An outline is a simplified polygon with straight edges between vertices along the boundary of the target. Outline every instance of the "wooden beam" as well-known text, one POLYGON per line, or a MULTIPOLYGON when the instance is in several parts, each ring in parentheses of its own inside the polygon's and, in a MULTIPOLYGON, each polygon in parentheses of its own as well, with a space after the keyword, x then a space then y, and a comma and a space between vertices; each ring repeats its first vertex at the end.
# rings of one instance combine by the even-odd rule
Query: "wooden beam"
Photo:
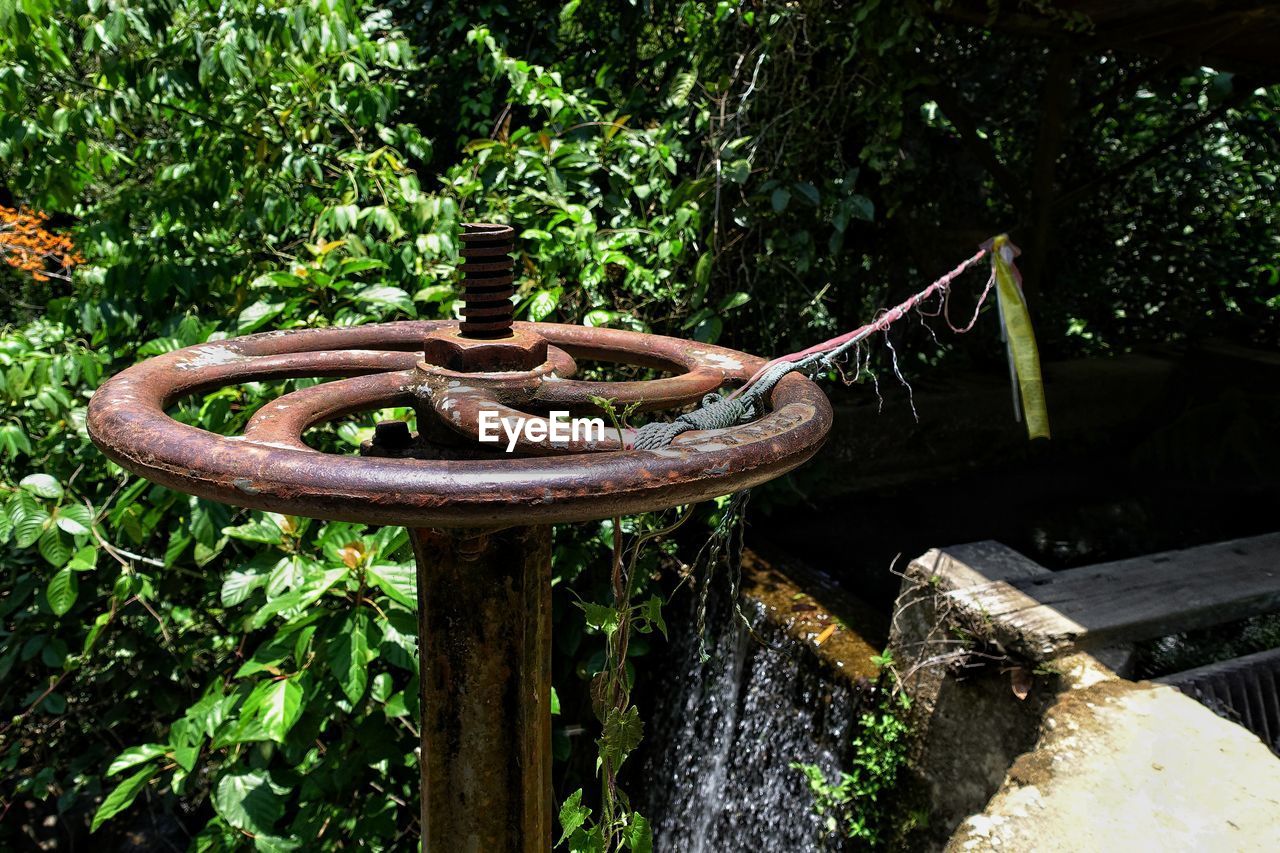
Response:
POLYGON ((981 617, 983 628, 1008 648, 1036 658, 1046 658, 1082 649, 1087 650, 1160 637, 1280 610, 1280 532, 1031 577, 1020 577, 959 589, 947 594, 956 604, 981 617))

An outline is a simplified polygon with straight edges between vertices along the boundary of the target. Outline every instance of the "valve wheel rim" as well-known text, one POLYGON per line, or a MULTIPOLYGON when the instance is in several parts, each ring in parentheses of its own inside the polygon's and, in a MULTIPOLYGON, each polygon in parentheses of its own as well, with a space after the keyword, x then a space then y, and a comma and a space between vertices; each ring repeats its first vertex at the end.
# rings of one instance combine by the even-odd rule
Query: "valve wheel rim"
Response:
MULTIPOLYGON (((105 382, 90 401, 86 428, 97 446, 124 469, 179 491, 238 506, 318 518, 420 527, 478 527, 583 521, 692 503, 758 485, 803 464, 821 445, 831 425, 831 406, 817 385, 800 375, 788 375, 772 390, 769 412, 752 423, 726 429, 686 432, 671 446, 655 450, 627 449, 499 459, 427 459, 327 454, 305 445, 301 433, 317 424, 353 413, 421 402, 414 387, 421 382, 421 342, 426 332, 458 325, 450 321, 409 321, 354 327, 269 332, 184 348, 134 365, 105 382), (244 382, 311 377, 333 378, 328 382, 282 395, 253 417, 243 436, 223 436, 177 422, 165 410, 181 398, 244 382)), ((685 373, 637 382, 587 382, 558 375, 540 384, 525 399, 543 408, 582 409, 592 396, 613 397, 621 404, 639 401, 648 409, 683 407, 727 383, 744 381, 764 363, 761 359, 721 347, 630 331, 543 323, 515 323, 516 328, 538 333, 550 343, 553 368, 571 374, 574 358, 614 361, 685 373)), ((481 394, 474 403, 502 406, 502 400, 481 394)))

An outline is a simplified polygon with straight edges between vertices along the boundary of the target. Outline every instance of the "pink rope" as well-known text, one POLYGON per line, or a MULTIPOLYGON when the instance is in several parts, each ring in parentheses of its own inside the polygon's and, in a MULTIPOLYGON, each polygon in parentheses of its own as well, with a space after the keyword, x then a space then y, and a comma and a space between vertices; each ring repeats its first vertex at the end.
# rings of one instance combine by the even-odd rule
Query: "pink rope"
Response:
MULTIPOLYGON (((746 391, 770 368, 782 362, 794 362, 809 356, 833 351, 855 340, 860 340, 880 331, 884 331, 925 300, 938 293, 948 293, 951 282, 984 257, 988 251, 985 245, 971 257, 921 291, 880 315, 872 322, 854 330, 800 351, 775 358, 768 362, 742 386, 729 395, 729 399, 735 398, 746 391)), ((955 327, 948 318, 948 325, 957 333, 967 332, 973 327, 982 306, 991 291, 994 280, 994 273, 980 297, 971 320, 963 329, 955 327)))

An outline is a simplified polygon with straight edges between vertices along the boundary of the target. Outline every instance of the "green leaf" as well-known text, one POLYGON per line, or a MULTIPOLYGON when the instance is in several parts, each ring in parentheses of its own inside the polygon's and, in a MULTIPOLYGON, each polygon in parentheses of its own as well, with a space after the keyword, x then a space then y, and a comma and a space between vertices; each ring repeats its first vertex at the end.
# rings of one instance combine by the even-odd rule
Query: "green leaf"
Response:
POLYGON ((750 162, 745 159, 740 159, 730 163, 724 167, 723 173, 725 180, 737 184, 745 184, 750 177, 751 169, 750 162))
POLYGON ((817 188, 811 182, 799 182, 792 185, 794 189, 807 201, 812 205, 816 206, 819 204, 821 196, 817 188))
POLYGON ((82 654, 86 654, 90 651, 107 624, 111 621, 112 615, 110 611, 99 614, 96 618, 93 625, 87 633, 82 649, 82 654))
POLYGON ((200 752, 200 743, 192 744, 177 743, 172 745, 174 761, 185 771, 189 773, 194 769, 195 764, 200 752))
POLYGON ((413 615, 393 610, 385 621, 379 621, 382 632, 382 641, 379 647, 380 658, 388 663, 414 673, 418 671, 417 639, 413 615))
POLYGON ((393 685, 390 673, 386 672, 382 672, 375 676, 371 683, 370 692, 371 698, 380 703, 385 703, 391 694, 393 685))
POLYGON ((682 107, 686 104, 698 78, 696 69, 678 73, 673 81, 672 87, 668 97, 668 102, 674 107, 682 107))
POLYGON ((663 599, 659 595, 654 595, 646 602, 646 611, 645 615, 652 624, 659 628, 664 637, 667 637, 667 627, 662 614, 663 599))
POLYGON ((364 694, 368 679, 368 666, 375 654, 370 648, 368 633, 368 617, 362 609, 348 614, 338 634, 328 643, 328 663, 348 699, 355 705, 364 694))
POLYGON ((596 309, 587 313, 583 318, 583 325, 590 327, 606 327, 621 315, 617 312, 600 309, 596 309))
POLYGON ((263 300, 259 300, 242 310, 237 319, 237 331, 243 334, 253 331, 263 326, 281 313, 285 307, 285 303, 281 302, 273 303, 263 300))
POLYGON ((259 276, 250 282, 250 287, 255 289, 274 286, 285 288, 292 288, 297 287, 305 283, 305 279, 299 277, 290 273, 282 272, 270 272, 259 276))
POLYGON ((416 316, 416 312, 409 294, 401 288, 387 285, 376 285, 364 289, 355 296, 356 301, 379 306, 394 308, 411 316, 416 316))
POLYGON ((393 600, 411 609, 417 607, 417 587, 416 570, 413 564, 389 564, 370 566, 366 571, 367 577, 393 600))
POLYGON ((715 343, 719 338, 723 329, 723 322, 721 318, 717 316, 709 316, 696 324, 692 334, 694 339, 700 342, 709 343, 715 343))
POLYGON ((557 306, 561 295, 561 288, 557 287, 538 291, 529 301, 527 311, 528 316, 531 321, 541 321, 552 313, 557 306))
POLYGON ((632 813, 630 823, 624 831, 623 835, 626 843, 634 853, 652 853, 653 847, 652 829, 648 820, 638 813, 632 813))
POLYGON ((435 303, 454 297, 457 291, 454 286, 447 284, 437 284, 425 287, 416 292, 413 298, 415 302, 435 303))
POLYGON ((615 772, 626 758, 641 742, 643 734, 643 723, 640 718, 638 708, 634 705, 622 712, 614 708, 609 709, 603 727, 602 736, 598 741, 601 760, 608 760, 615 772))
POLYGON ((703 252, 703 256, 699 257, 698 261, 698 265, 694 266, 694 280, 701 288, 705 289, 712 278, 712 264, 716 261, 710 252, 703 252))
POLYGON ((113 760, 106 771, 106 775, 110 776, 165 754, 167 748, 158 744, 144 744, 126 749, 113 760))
POLYGON ((281 544, 283 540, 283 530, 272 514, 265 514, 243 525, 223 528, 222 533, 236 539, 267 544, 281 544))
POLYGON ((849 202, 851 205, 853 214, 858 218, 867 221, 874 221, 874 205, 872 201, 865 197, 860 195, 849 196, 849 202))
POLYGON ((24 494, 25 501, 18 502, 17 511, 10 509, 11 517, 13 521, 15 544, 21 548, 26 548, 39 540, 50 517, 49 513, 36 503, 30 495, 24 494))
POLYGON ((19 482, 22 488, 40 497, 48 499, 60 499, 64 493, 63 486, 51 475, 41 473, 27 475, 19 482))
POLYGON ((82 572, 87 571, 91 571, 95 568, 98 551, 96 547, 92 546, 86 546, 76 551, 67 567, 74 571, 82 572))
POLYGON ((387 263, 379 259, 367 258, 348 258, 343 260, 339 266, 339 271, 342 276, 347 276, 372 269, 387 268, 387 263))
POLYGON ((772 209, 776 212, 781 212, 787 207, 791 199, 791 194, 789 190, 783 187, 779 187, 773 191, 771 198, 772 209))
POLYGON ((147 767, 126 779, 107 796, 95 814, 91 826, 91 832, 96 832, 103 822, 127 808, 142 790, 153 776, 159 772, 159 767, 147 767))
POLYGON ((4 449, 6 456, 12 459, 21 454, 31 455, 33 450, 30 440, 21 426, 17 424, 6 424, 0 427, 0 448, 4 449))
POLYGON ((616 608, 588 602, 578 602, 578 606, 583 610, 586 616, 586 622, 588 626, 603 633, 607 636, 611 636, 617 629, 619 625, 619 617, 616 608))
POLYGON ((73 552, 72 544, 56 526, 49 526, 41 535, 38 544, 38 549, 40 553, 51 565, 60 568, 66 565, 71 559, 73 552))
POLYGON ((303 708, 303 688, 296 678, 290 677, 266 683, 258 708, 258 716, 267 734, 276 742, 282 742, 289 731, 301 715, 303 708))
POLYGON ((269 833, 285 811, 283 795, 287 793, 287 789, 274 783, 266 771, 258 770, 248 770, 225 774, 219 781, 213 793, 213 803, 218 814, 232 826, 256 834, 269 833))
POLYGON ((243 602, 251 595, 253 591, 265 584, 268 576, 263 573, 251 571, 233 570, 226 577, 223 582, 220 593, 221 604, 226 607, 234 606, 243 602))
POLYGON ((290 610, 303 610, 321 597, 339 580, 347 574, 347 570, 343 568, 329 570, 319 577, 311 579, 301 589, 295 590, 268 603, 257 611, 248 622, 249 630, 257 630, 267 623, 272 616, 290 610))
POLYGON ((726 296, 721 302, 718 311, 723 313, 741 306, 750 301, 750 295, 744 292, 736 292, 726 296))
POLYGON ((250 659, 243 664, 235 673, 235 678, 242 678, 265 671, 273 671, 273 674, 279 674, 277 667, 290 655, 293 638, 292 631, 287 628, 282 630, 269 641, 259 645, 250 659))
POLYGON ((578 829, 585 824, 591 813, 590 809, 582 805, 583 790, 579 788, 565 800, 559 811, 559 822, 562 829, 562 834, 556 846, 562 844, 578 829))
POLYGON ((296 555, 290 555, 279 560, 267 575, 266 590, 266 595, 269 600, 275 598, 289 590, 299 587, 305 581, 305 564, 304 559, 296 555))
POLYGON ((384 714, 389 718, 395 718, 405 716, 409 713, 406 704, 406 697, 404 691, 399 691, 388 697, 384 706, 384 714))
POLYGON ((173 567, 194 539, 186 529, 179 529, 172 532, 169 538, 163 558, 163 565, 167 568, 173 567))
POLYGON ((58 616, 65 615, 75 603, 78 593, 78 581, 75 573, 69 568, 63 568, 53 575, 46 588, 46 597, 51 610, 58 616))

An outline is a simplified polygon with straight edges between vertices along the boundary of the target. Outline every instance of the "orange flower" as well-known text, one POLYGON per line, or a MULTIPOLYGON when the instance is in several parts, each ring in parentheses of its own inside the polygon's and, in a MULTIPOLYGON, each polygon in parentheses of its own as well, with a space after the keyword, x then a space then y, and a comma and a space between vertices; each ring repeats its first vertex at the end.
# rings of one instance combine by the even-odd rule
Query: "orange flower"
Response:
POLYGON ((46 281, 52 277, 69 280, 72 268, 86 261, 68 236, 49 232, 44 226, 48 219, 48 214, 13 209, 0 205, 0 260, 15 268, 30 273, 34 281, 46 281))

